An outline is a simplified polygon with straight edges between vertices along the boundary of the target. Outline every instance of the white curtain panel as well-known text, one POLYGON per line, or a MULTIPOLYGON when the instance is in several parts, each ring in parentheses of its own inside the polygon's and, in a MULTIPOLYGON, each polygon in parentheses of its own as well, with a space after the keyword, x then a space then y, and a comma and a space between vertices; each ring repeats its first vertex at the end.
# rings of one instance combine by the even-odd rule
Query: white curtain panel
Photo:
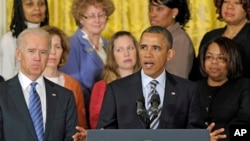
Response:
MULTIPOLYGON (((7 17, 6 1, 7 0, 0 0, 0 40, 2 36, 6 31, 7 17)), ((0 73, 1 75, 1 71, 2 63, 1 65, 2 61, 2 55, 1 46, 0 49, 0 73)))
POLYGON ((6 0, 0 0, 0 18, 1 16, 0 25, 0 39, 4 33, 5 33, 7 28, 6 29, 7 19, 7 13, 6 4, 6 0))

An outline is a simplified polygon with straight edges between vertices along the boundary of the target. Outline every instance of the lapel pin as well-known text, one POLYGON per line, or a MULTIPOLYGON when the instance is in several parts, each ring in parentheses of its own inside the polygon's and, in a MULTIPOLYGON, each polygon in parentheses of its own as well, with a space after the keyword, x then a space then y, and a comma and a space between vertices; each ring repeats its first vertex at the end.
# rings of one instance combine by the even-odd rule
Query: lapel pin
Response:
POLYGON ((171 92, 171 95, 175 95, 175 92, 171 92))
POLYGON ((88 51, 86 52, 90 52, 94 51, 94 48, 93 47, 90 47, 86 49, 88 51))
POLYGON ((57 95, 53 93, 52 96, 56 96, 57 95))

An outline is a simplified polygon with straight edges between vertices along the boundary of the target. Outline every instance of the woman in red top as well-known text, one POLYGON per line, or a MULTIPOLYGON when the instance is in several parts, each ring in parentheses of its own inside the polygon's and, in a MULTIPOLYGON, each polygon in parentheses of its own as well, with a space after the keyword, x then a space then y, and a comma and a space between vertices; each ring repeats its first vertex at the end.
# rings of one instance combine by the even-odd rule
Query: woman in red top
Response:
POLYGON ((139 64, 138 51, 138 44, 136 40, 131 34, 130 32, 124 31, 119 31, 112 36, 107 49, 107 57, 106 64, 103 71, 103 80, 101 80, 95 83, 94 86, 92 90, 90 102, 90 125, 92 129, 95 129, 97 124, 105 91, 106 91, 106 85, 111 82, 115 80, 129 75, 139 70, 140 66, 139 64))

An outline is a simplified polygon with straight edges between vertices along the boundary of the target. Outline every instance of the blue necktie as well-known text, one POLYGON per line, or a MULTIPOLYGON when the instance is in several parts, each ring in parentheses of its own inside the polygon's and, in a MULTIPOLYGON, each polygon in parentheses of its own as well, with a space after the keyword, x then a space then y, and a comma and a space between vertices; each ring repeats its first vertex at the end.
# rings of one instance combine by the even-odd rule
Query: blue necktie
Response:
POLYGON ((43 141, 44 134, 43 123, 43 118, 42 114, 41 103, 40 98, 35 88, 37 84, 37 82, 33 82, 30 84, 31 86, 29 101, 29 110, 33 123, 36 133, 38 140, 39 141, 43 141))
POLYGON ((148 96, 148 104, 147 102, 149 109, 149 115, 151 123, 150 124, 150 128, 153 129, 157 129, 157 128, 159 124, 160 109, 158 115, 154 120, 152 120, 154 116, 152 112, 151 111, 152 107, 151 100, 152 95, 158 95, 158 93, 156 89, 156 87, 158 83, 158 82, 157 80, 153 80, 150 82, 151 88, 151 90, 148 96))

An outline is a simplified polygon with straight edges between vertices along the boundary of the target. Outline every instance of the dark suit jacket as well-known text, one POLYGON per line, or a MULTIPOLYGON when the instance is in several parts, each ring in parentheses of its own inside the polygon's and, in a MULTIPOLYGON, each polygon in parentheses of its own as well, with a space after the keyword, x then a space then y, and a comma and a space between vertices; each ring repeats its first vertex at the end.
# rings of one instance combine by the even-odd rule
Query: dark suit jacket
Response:
MULTIPOLYGON (((246 125, 246 124, 250 125, 250 79, 244 78, 238 78, 236 79, 230 79, 220 87, 214 87, 208 86, 207 81, 207 79, 197 81, 198 85, 198 91, 200 95, 200 99, 202 107, 203 116, 205 121, 209 124, 212 122, 215 122, 215 127, 212 129, 214 130, 222 128, 225 128, 225 132, 228 138, 230 136, 230 130, 231 126, 236 125, 246 125)), ((230 140, 228 139, 230 138, 224 139, 226 140, 230 140)))
POLYGON ((0 82, 3 82, 4 80, 4 79, 0 74, 0 82))
MULTIPOLYGON (((21 85, 18 79, 17 74, 15 77, 7 81, 0 84, 0 141, 37 141, 35 130, 33 124, 22 90, 21 85)), ((45 130, 44 141, 68 141, 72 140, 72 135, 76 132, 75 127, 77 124, 77 118, 75 104, 73 95, 71 91, 64 88, 58 85, 53 83, 46 79, 45 80, 46 93, 47 115, 46 119, 45 130)))
MULTIPOLYGON (((142 129, 146 127, 142 123, 137 116, 137 112, 136 101, 143 97, 141 78, 141 71, 124 78, 122 78, 110 83, 107 88, 98 122, 97 128, 107 128, 130 129, 142 129)), ((197 93, 196 92, 197 87, 193 82, 186 80, 168 73, 166 73, 166 80, 165 93, 163 105, 162 110, 160 117, 160 122, 158 128, 162 129, 177 128, 204 128, 201 115, 201 110, 197 93)))

